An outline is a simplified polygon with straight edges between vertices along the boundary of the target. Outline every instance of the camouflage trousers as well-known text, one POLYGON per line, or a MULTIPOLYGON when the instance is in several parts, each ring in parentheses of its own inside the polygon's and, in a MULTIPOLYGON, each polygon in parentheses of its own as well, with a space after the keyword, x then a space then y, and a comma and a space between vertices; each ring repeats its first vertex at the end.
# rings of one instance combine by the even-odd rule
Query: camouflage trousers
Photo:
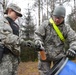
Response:
POLYGON ((10 55, 4 55, 2 59, 2 62, 0 64, 0 75, 17 75, 18 62, 18 59, 13 56, 14 55, 8 54, 10 55))
POLYGON ((39 75, 47 75, 48 71, 49 72, 51 64, 51 62, 46 62, 38 61, 38 65, 39 75))

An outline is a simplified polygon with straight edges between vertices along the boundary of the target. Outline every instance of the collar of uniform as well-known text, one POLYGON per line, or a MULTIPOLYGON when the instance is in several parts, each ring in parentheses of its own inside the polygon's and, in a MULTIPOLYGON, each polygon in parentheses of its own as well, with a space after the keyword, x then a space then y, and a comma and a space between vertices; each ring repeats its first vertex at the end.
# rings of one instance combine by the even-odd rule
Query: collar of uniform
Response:
MULTIPOLYGON (((57 26, 59 27, 63 27, 64 23, 64 21, 57 26)), ((48 24, 50 25, 50 21, 48 24)))
POLYGON ((62 27, 64 23, 64 21, 57 26, 62 27))
POLYGON ((8 16, 5 18, 11 21, 15 21, 12 19, 8 16))

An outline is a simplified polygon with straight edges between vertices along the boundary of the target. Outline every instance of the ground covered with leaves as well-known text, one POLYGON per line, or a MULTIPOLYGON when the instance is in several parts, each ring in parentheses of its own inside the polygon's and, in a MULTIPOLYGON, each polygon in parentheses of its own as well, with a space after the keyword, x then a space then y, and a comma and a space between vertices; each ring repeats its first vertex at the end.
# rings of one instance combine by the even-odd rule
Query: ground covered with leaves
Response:
MULTIPOLYGON (((39 75, 38 70, 38 62, 34 62, 30 61, 28 62, 22 62, 19 64, 18 71, 18 75, 39 75)), ((72 61, 76 63, 76 59, 74 60, 72 61)))
POLYGON ((22 62, 19 64, 18 71, 18 75, 39 75, 38 72, 38 67, 37 69, 38 63, 39 62, 34 62, 28 61, 30 62, 22 62))

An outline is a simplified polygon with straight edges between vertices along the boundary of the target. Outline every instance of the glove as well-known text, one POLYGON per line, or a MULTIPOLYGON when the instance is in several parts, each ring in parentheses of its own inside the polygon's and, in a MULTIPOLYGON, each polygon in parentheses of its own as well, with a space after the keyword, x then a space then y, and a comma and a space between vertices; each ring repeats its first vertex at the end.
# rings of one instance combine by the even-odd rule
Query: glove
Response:
POLYGON ((68 56, 71 57, 75 57, 76 56, 76 52, 74 50, 70 49, 66 52, 67 57, 68 56))
POLYGON ((43 43, 40 41, 36 41, 35 43, 35 47, 37 51, 40 51, 45 50, 43 46, 43 43))
POLYGON ((30 47, 34 47, 35 45, 33 41, 29 40, 27 41, 26 42, 26 46, 30 47))
POLYGON ((25 47, 25 46, 30 47, 34 47, 35 46, 33 42, 34 41, 29 40, 27 41, 23 41, 22 40, 21 45, 25 47))

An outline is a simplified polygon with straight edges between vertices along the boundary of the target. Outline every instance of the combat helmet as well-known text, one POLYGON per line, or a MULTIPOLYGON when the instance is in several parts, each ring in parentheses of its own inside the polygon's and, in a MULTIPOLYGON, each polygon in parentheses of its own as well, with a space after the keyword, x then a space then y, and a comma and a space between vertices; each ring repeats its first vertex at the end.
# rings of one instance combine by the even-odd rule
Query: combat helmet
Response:
POLYGON ((63 5, 61 5, 57 6, 54 10, 53 15, 56 16, 61 17, 59 16, 64 17, 65 17, 66 13, 66 10, 63 5))

